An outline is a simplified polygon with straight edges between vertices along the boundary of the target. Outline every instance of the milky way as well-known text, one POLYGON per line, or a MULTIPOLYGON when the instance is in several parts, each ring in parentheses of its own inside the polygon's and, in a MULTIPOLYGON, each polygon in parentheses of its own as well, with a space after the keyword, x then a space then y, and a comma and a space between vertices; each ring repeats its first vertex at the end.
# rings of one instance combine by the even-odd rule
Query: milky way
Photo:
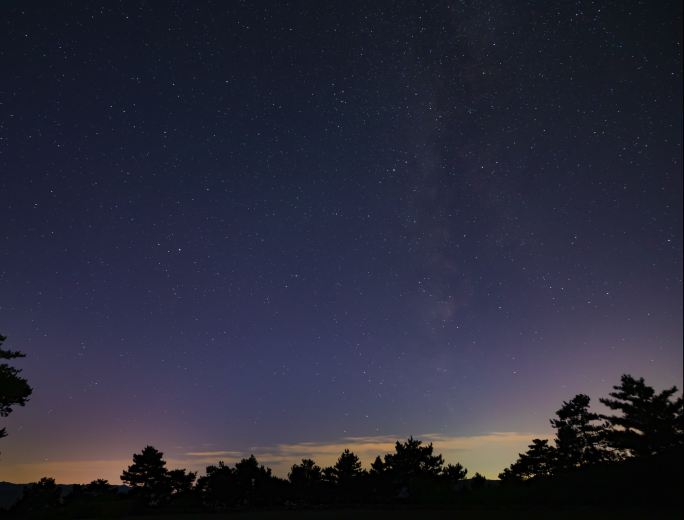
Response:
POLYGON ((191 453, 245 453, 260 447, 265 462, 276 463, 289 446, 309 442, 340 446, 356 438, 377 440, 429 434, 454 440, 503 433, 520 441, 469 467, 492 475, 512 461, 529 434, 543 435, 561 401, 581 392, 603 397, 625 372, 640 376, 659 389, 682 380, 682 8, 679 2, 344 2, 129 2, 93 4, 5 3, 0 9, 0 333, 8 336, 7 347, 28 353, 19 365, 34 388, 32 400, 5 421, 9 435, 1 444, 0 479, 23 480, 51 472, 61 480, 82 478, 70 470, 81 461, 120 461, 149 442, 190 468, 205 464, 191 453))

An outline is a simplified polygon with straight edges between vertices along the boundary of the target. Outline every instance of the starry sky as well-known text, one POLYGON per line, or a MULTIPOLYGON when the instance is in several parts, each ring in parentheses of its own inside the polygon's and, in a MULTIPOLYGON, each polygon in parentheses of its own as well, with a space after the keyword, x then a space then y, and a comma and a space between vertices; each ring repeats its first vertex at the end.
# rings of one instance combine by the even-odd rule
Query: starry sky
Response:
POLYGON ((29 357, 16 363, 35 389, 31 401, 4 421, 10 435, 0 443, 0 480, 28 481, 47 474, 65 482, 117 477, 133 452, 153 443, 175 464, 195 469, 253 452, 282 475, 294 457, 312 454, 320 461, 345 446, 373 455, 409 434, 434 441, 448 458, 493 477, 535 436, 550 434, 548 420, 563 401, 580 392, 604 397, 623 372, 641 376, 658 389, 682 382, 682 2, 544 1, 350 2, 2 2, 0 21, 0 332, 8 337, 5 347, 24 351, 29 357))

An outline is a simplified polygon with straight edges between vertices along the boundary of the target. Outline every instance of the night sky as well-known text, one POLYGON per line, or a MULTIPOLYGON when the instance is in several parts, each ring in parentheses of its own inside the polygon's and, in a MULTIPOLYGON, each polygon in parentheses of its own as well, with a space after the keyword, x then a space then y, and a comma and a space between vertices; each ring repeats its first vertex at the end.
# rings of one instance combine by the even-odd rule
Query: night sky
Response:
POLYGON ((410 435, 433 440, 446 459, 493 477, 535 436, 550 434, 548 418, 575 393, 604 397, 624 372, 639 376, 658 389, 682 382, 682 2, 567 1, 345 2, 3 2, 0 8, 0 326, 8 347, 29 355, 16 363, 34 388, 32 400, 3 421, 10 435, 0 443, 0 480, 27 481, 46 475, 68 482, 117 477, 133 453, 152 443, 175 465, 196 469, 253 452, 280 475, 303 453, 325 463, 347 445, 367 457, 410 435))

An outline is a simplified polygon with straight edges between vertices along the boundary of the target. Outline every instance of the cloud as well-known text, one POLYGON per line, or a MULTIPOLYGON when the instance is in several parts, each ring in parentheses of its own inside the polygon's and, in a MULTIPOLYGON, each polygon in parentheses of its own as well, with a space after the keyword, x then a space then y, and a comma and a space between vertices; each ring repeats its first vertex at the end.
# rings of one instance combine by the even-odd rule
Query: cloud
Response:
POLYGON ((217 451, 212 451, 190 452, 186 453, 185 455, 192 457, 231 457, 231 458, 240 456, 243 452, 231 450, 219 450, 217 451))
MULTIPOLYGON (((346 437, 330 442, 307 442, 280 444, 269 446, 256 446, 242 453, 231 450, 216 453, 230 453, 233 457, 222 459, 226 462, 234 462, 253 453, 261 463, 272 468, 277 475, 285 476, 292 464, 298 462, 303 458, 312 458, 321 466, 333 465, 342 451, 347 448, 359 456, 364 466, 368 467, 375 457, 393 451, 395 442, 401 438, 391 435, 369 436, 346 437)), ((548 438, 546 434, 511 432, 492 432, 486 434, 471 436, 453 436, 435 433, 428 433, 416 436, 417 439, 433 443, 437 452, 443 454, 447 462, 460 462, 470 468, 472 473, 477 471, 491 478, 495 478, 502 469, 514 461, 518 453, 524 451, 533 438, 548 438)), ((202 462, 206 461, 204 456, 207 452, 191 452, 184 454, 191 458, 197 456, 202 457, 202 462)))

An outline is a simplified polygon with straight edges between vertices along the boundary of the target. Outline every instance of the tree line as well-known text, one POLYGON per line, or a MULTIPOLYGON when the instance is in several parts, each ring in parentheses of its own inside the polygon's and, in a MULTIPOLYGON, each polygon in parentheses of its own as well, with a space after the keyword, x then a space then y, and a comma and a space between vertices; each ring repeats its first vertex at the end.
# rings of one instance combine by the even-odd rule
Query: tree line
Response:
MULTIPOLYGON (((67 497, 61 496, 60 489, 53 478, 45 478, 27 487, 21 500, 12 508, 12 512, 20 516, 61 509, 73 512, 71 508, 107 504, 110 509, 115 502, 134 502, 138 509, 161 508, 225 511, 234 509, 284 506, 341 505, 384 503, 425 503, 435 500, 443 503, 448 496, 456 496, 468 472, 461 464, 445 464, 442 455, 435 454, 433 445, 410 437, 405 442, 397 441, 394 452, 376 458, 368 470, 364 469, 358 456, 346 448, 332 466, 322 468, 314 460, 306 458, 292 465, 286 478, 278 478, 252 455, 230 466, 221 461, 207 467, 204 476, 184 469, 168 469, 163 453, 152 446, 147 446, 133 456, 132 464, 123 471, 120 478, 130 491, 122 495, 119 488, 100 478, 86 485, 75 485, 67 497)), ((476 473, 467 483, 468 487, 478 488, 486 485, 488 480, 476 473)))
MULTIPOLYGON (((67 516, 76 517, 80 507, 86 516, 101 507, 127 514, 136 508, 168 508, 217 511, 250 507, 373 504, 407 504, 456 503, 483 490, 495 488, 500 497, 506 488, 522 495, 521 487, 542 483, 547 491, 561 486, 579 488, 575 474, 590 482, 597 481, 595 468, 616 468, 602 473, 600 479, 620 479, 633 473, 634 461, 642 461, 639 471, 653 471, 662 461, 675 460, 681 463, 684 440, 684 403, 675 386, 659 392, 640 379, 625 374, 607 397, 598 400, 614 414, 598 414, 590 410, 590 397, 582 393, 563 403, 550 422, 555 434, 553 439, 532 439, 527 451, 499 474, 500 481, 489 481, 477 473, 467 480, 468 470, 459 463, 447 464, 432 446, 412 437, 395 443, 393 452, 375 458, 368 469, 363 468, 358 456, 346 448, 333 466, 322 467, 308 457, 293 465, 285 479, 274 475, 252 455, 230 466, 222 461, 207 467, 204 476, 184 469, 168 469, 162 452, 149 445, 133 456, 132 463, 120 474, 127 493, 121 495, 121 488, 99 478, 87 485, 75 485, 67 497, 53 479, 45 478, 26 487, 22 498, 11 508, 15 515, 24 516, 43 511, 68 511, 67 516)), ((14 405, 25 405, 32 390, 17 369, 0 364, 0 416, 7 416, 14 405)), ((23 354, 0 349, 0 359, 13 359, 23 354)), ((681 464, 672 475, 681 482, 681 464)), ((0 428, 0 438, 6 431, 0 428)))
POLYGON ((590 396, 579 394, 563 404, 550 421, 556 435, 551 445, 547 439, 533 439, 526 452, 519 455, 518 459, 498 476, 503 481, 520 481, 550 477, 588 466, 637 458, 650 457, 665 453, 682 444, 684 440, 683 398, 673 398, 677 392, 677 386, 657 392, 645 383, 643 378, 636 379, 630 375, 623 375, 619 385, 614 386, 608 397, 598 400, 611 410, 620 412, 619 416, 593 413, 590 409, 590 396))
MULTIPOLYGON (((363 468, 357 455, 348 449, 343 451, 333 466, 322 468, 313 459, 304 459, 292 466, 286 480, 276 477, 252 455, 231 467, 221 462, 206 468, 206 474, 198 478, 196 474, 182 469, 166 471, 162 453, 149 445, 133 458, 133 464, 121 474, 121 480, 151 503, 159 503, 183 494, 195 493, 208 508, 223 509, 238 506, 282 504, 287 501, 310 504, 323 503, 422 502, 454 496, 462 489, 486 487, 488 481, 478 473, 464 485, 468 470, 459 463, 447 464, 431 445, 411 437, 404 442, 396 441, 394 452, 376 457, 367 470, 363 468)), ((590 411, 590 397, 581 393, 564 403, 549 422, 556 433, 551 444, 548 439, 533 439, 527 451, 498 476, 505 483, 554 478, 587 467, 655 456, 670 452, 684 443, 684 402, 681 396, 675 399, 676 387, 657 392, 642 379, 624 375, 608 397, 598 400, 616 414, 602 415, 590 411)))

